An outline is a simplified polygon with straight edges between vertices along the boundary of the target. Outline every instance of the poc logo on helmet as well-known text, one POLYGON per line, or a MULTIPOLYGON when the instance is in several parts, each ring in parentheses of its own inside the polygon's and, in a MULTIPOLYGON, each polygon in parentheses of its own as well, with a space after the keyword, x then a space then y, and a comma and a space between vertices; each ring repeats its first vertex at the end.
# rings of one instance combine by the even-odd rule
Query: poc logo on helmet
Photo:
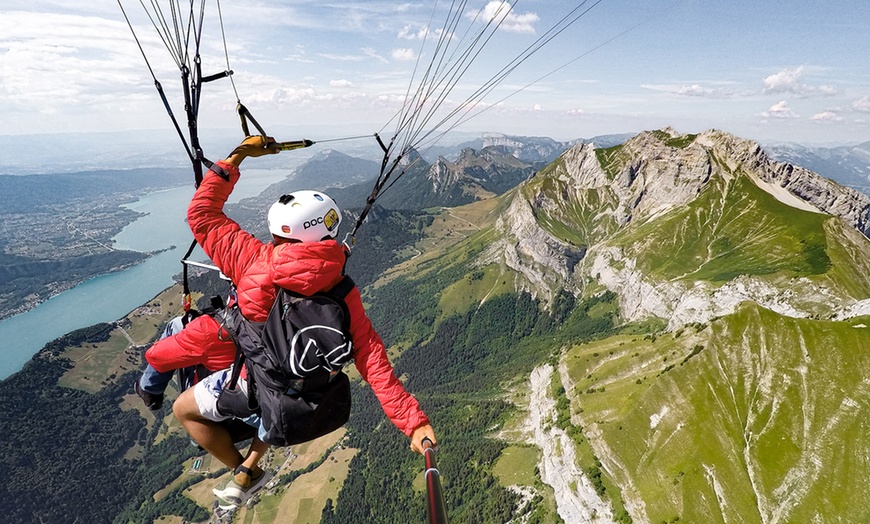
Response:
POLYGON ((303 224, 303 228, 306 229, 313 227, 324 222, 324 218, 322 217, 318 217, 313 219, 304 221, 303 224))

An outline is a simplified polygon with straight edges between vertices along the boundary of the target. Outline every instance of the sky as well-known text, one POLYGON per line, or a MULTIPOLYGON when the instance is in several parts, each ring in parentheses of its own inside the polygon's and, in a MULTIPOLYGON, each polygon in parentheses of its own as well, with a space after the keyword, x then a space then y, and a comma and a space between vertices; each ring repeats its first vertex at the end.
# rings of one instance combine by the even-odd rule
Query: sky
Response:
MULTIPOLYGON (((446 34, 454 61, 465 43, 489 18, 502 21, 442 103, 442 110, 460 107, 474 93, 581 4, 582 15, 519 65, 461 118, 440 124, 442 128, 570 139, 671 127, 684 134, 718 128, 752 140, 820 145, 851 144, 870 140, 870 2, 853 0, 819 2, 768 0, 590 0, 584 3, 559 0, 469 1, 457 14, 454 27, 445 29, 449 9, 463 2, 415 2, 342 0, 282 1, 225 0, 220 4, 207 0, 200 47, 204 76, 232 68, 232 82, 226 79, 203 84, 199 126, 201 132, 240 128, 235 110, 237 95, 266 130, 302 130, 307 138, 326 140, 391 130, 406 93, 424 85, 422 70, 436 55, 436 37, 446 34)), ((4 0, 0 6, 0 135, 117 132, 155 130, 175 133, 158 95, 148 66, 162 85, 177 117, 184 115, 178 68, 138 1, 4 0), (147 65, 119 6, 123 6, 148 59, 147 65)), ((441 123, 439 115, 425 124, 441 123)))

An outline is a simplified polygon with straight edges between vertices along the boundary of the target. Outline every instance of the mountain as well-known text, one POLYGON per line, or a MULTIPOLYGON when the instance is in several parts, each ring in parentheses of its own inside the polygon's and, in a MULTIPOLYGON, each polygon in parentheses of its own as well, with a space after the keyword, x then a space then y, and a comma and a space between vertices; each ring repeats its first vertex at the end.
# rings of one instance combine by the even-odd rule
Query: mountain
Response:
MULTIPOLYGON (((411 210, 439 206, 451 207, 489 198, 503 193, 531 175, 537 168, 544 167, 542 163, 527 162, 516 157, 513 150, 503 146, 489 146, 479 150, 464 148, 454 162, 440 156, 434 163, 429 164, 413 150, 392 175, 389 184, 395 183, 378 198, 377 203, 385 208, 411 210)), ((339 203, 348 202, 350 208, 361 208, 372 189, 372 183, 364 183, 331 192, 339 203)))
POLYGON ((548 163, 552 161, 566 149, 577 142, 559 142, 547 137, 519 137, 506 135, 498 133, 483 133, 482 138, 482 148, 495 146, 503 148, 513 156, 527 162, 543 162, 548 163))
POLYGON ((335 187, 342 187, 372 180, 378 175, 379 164, 373 161, 356 158, 339 152, 335 150, 326 150, 320 152, 296 169, 295 175, 292 180, 295 186, 310 188, 320 188, 325 189, 335 187))
MULTIPOLYGON (((369 316, 388 347, 398 375, 428 413, 440 439, 438 457, 449 515, 453 522, 731 522, 772 524, 790 522, 866 522, 870 516, 868 419, 870 384, 866 378, 870 287, 869 197, 799 166, 772 159, 757 143, 715 130, 685 136, 668 128, 639 134, 620 144, 576 143, 545 167, 531 167, 500 146, 464 151, 456 161, 420 162, 401 180, 414 182, 398 194, 430 207, 413 215, 379 209, 363 228, 348 269, 359 272, 369 316), (450 197, 468 203, 437 208, 438 188, 464 188, 450 197), (496 185, 510 175, 521 182, 499 193, 496 185)), ((9 476, 29 479, 24 497, 7 485, 6 501, 26 500, 42 520, 59 521, 77 509, 67 501, 86 499, 90 521, 145 522, 164 514, 199 520, 224 472, 212 463, 195 467, 191 450, 166 407, 155 420, 126 388, 141 361, 114 325, 55 343, 0 389, 3 420, 27 433, 12 433, 0 446, 9 476), (106 449, 99 464, 111 473, 115 491, 87 490, 81 473, 46 505, 39 495, 58 492, 58 456, 90 464, 101 445, 106 449), (73 441, 53 443, 54 417, 76 430, 73 441), (65 416, 77 413, 88 415, 78 426, 65 416)), ((407 439, 389 424, 366 384, 355 380, 353 413, 345 431, 308 445, 272 451, 266 462, 279 481, 236 515, 237 522, 274 522, 277 510, 286 518, 327 523, 423 521, 426 507, 421 458, 407 451, 407 439)), ((164 295, 119 323, 128 337, 147 342, 169 309, 164 295)), ((26 519, 27 511, 17 504, 9 514, 26 519)))
MULTIPOLYGON (((391 209, 415 209, 436 206, 456 206, 503 193, 554 159, 574 142, 559 142, 547 137, 529 137, 513 136, 496 133, 484 133, 480 138, 457 145, 431 147, 422 155, 415 150, 409 153, 392 176, 396 184, 379 199, 378 204, 391 209), (435 151, 441 153, 429 161, 435 151), (406 172, 396 179, 404 168, 406 172)), ((313 156, 296 169, 294 175, 270 188, 250 203, 259 206, 287 192, 302 188, 329 189, 329 193, 343 208, 356 209, 363 207, 380 169, 378 162, 350 156, 334 150, 326 150, 313 156)), ((627 139, 627 135, 614 135, 595 139, 609 143, 627 139)))
POLYGON ((795 164, 814 171, 839 183, 870 195, 870 142, 865 142, 854 146, 824 147, 811 147, 798 144, 774 144, 765 146, 766 150, 774 159, 795 164))
POLYGON ((715 131, 699 135, 675 136, 668 130, 642 134, 620 146, 598 149, 588 145, 575 146, 519 190, 523 198, 514 198, 499 225, 505 235, 490 251, 502 253, 504 263, 521 271, 530 281, 529 285, 550 295, 564 286, 576 293, 584 291, 583 279, 591 277, 623 295, 631 319, 652 315, 669 319, 672 326, 693 321, 705 321, 723 311, 716 305, 739 298, 753 299, 783 311, 830 315, 867 293, 862 278, 849 267, 864 268, 861 253, 841 253, 845 260, 837 260, 839 246, 855 243, 856 231, 867 234, 870 198, 800 167, 773 161, 754 143, 715 131), (574 267, 581 252, 588 249, 580 273, 574 267), (520 256, 514 257, 503 247, 517 243, 520 256), (784 298, 771 293, 775 287, 790 289, 784 298), (649 288, 639 286, 652 278, 658 281, 649 288), (836 261, 837 272, 828 271, 836 261), (523 260, 535 261, 526 268, 523 260))
MULTIPOLYGON (((867 229, 868 197, 795 165, 773 161, 757 144, 715 130, 688 136, 667 129, 642 134, 619 146, 601 149, 585 144, 575 146, 526 183, 499 199, 475 233, 437 260, 422 260, 409 274, 423 285, 423 265, 453 268, 463 260, 471 278, 451 278, 448 271, 429 270, 441 280, 440 311, 478 311, 499 297, 534 296, 553 318, 565 317, 527 382, 500 376, 523 416, 501 426, 500 435, 516 443, 499 456, 516 470, 516 455, 534 441, 545 455, 526 464, 528 496, 552 497, 563 520, 577 523, 598 515, 606 522, 854 522, 866 520, 870 490, 856 479, 866 476, 867 439, 864 424, 870 392, 863 370, 867 363, 867 317, 852 316, 870 294, 867 229), (588 339, 590 319, 602 321, 604 329, 588 339), (545 481, 554 493, 534 486, 545 481)), ((492 346, 480 360, 463 354, 471 375, 492 378, 498 353, 492 346)), ((516 368, 529 361, 522 348, 534 339, 534 330, 511 345, 516 368)), ((474 338, 472 325, 452 339, 474 338)), ((434 343, 426 342, 419 351, 433 351, 434 343)))
MULTIPOLYGON (((245 200, 245 207, 266 208, 284 194, 303 189, 325 190, 356 185, 369 185, 376 177, 379 170, 379 164, 373 161, 354 157, 330 149, 319 152, 301 164, 285 179, 270 186, 259 195, 245 200)), ((330 195, 335 191, 329 191, 330 195)))
POLYGON ((593 142, 602 147, 608 147, 622 143, 635 135, 629 134, 603 135, 587 139, 580 139, 563 142, 557 141, 548 137, 538 137, 518 136, 492 132, 482 133, 480 137, 454 145, 442 146, 436 145, 428 148, 422 155, 429 163, 433 163, 441 156, 452 161, 457 159, 460 151, 469 148, 479 150, 492 146, 501 146, 507 148, 515 158, 531 163, 540 162, 549 163, 570 147, 578 143, 589 143, 593 142))
MULTIPOLYGON (((867 475, 868 438, 864 428, 870 391, 864 372, 870 340, 864 308, 870 293, 867 197, 796 165, 772 160, 756 143, 714 130, 687 136, 667 129, 640 134, 623 144, 606 148, 579 143, 523 184, 505 194, 440 213, 427 233, 456 229, 458 241, 427 250, 398 266, 368 293, 379 325, 387 325, 387 339, 403 341, 399 369, 419 398, 440 407, 445 453, 464 457, 446 467, 453 514, 465 515, 469 498, 481 492, 467 484, 468 477, 488 487, 494 477, 514 498, 487 487, 489 521, 532 519, 572 522, 858 522, 866 520, 870 491, 859 479, 867 475), (459 450, 482 446, 473 433, 489 435, 489 449, 470 455, 459 450)), ((340 494, 332 522, 352 522, 345 508, 378 481, 361 480, 340 494)), ((364 446, 359 455, 367 471, 377 470, 377 451, 364 446)))
POLYGON ((521 160, 528 162, 551 162, 574 142, 560 142, 548 137, 534 137, 507 135, 501 133, 485 132, 478 137, 455 145, 442 146, 437 144, 428 148, 420 154, 430 163, 434 163, 440 156, 452 161, 457 159, 461 151, 468 149, 480 150, 492 146, 502 146, 508 149, 512 155, 521 160))

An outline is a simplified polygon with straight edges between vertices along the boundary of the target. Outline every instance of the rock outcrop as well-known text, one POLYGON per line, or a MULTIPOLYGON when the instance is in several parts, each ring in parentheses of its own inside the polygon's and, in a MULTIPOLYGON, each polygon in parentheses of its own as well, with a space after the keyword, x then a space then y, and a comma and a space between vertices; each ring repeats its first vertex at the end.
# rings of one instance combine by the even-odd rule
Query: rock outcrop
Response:
POLYGON ((843 295, 823 281, 794 281, 789 289, 765 276, 738 275, 725 282, 659 279, 637 269, 640 253, 627 253, 616 241, 624 232, 691 204, 714 179, 724 186, 742 176, 790 207, 835 216, 867 236, 870 232, 870 198, 800 167, 771 160, 756 143, 714 129, 699 135, 680 135, 668 128, 638 135, 622 145, 601 150, 590 144, 577 144, 512 194, 511 202, 496 224, 502 236, 482 255, 481 264, 499 262, 518 273, 517 286, 548 302, 563 289, 580 296, 590 281, 618 293, 622 315, 629 320, 653 316, 666 319, 672 329, 690 322, 701 322, 732 312, 742 301, 750 300, 787 316, 837 315, 857 300, 843 295))

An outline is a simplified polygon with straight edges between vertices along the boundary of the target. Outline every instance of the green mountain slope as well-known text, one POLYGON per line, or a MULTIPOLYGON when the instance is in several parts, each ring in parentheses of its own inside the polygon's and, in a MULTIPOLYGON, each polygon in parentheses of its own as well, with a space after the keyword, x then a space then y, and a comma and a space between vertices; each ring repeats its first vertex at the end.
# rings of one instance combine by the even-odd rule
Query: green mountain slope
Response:
MULTIPOLYGON (((403 295, 439 296, 430 306, 436 332, 449 326, 452 350, 430 351, 425 369, 438 371, 439 380, 456 372, 446 363, 461 355, 462 365, 490 383, 516 384, 534 362, 559 362, 565 381, 548 392, 556 401, 557 425, 574 438, 575 452, 576 479, 550 491, 541 482, 551 474, 525 468, 540 509, 589 483, 621 522, 764 522, 863 521, 868 491, 855 479, 867 476, 862 458, 870 450, 863 423, 868 388, 860 374, 866 365, 867 332, 860 319, 836 322, 823 320, 870 294, 867 275, 869 241, 843 218, 818 211, 826 202, 806 203, 769 181, 789 167, 766 163, 756 147, 717 133, 682 137, 658 131, 603 153, 575 147, 524 185, 499 199, 497 216, 478 223, 482 231, 451 247, 449 256, 428 258, 408 274, 424 274, 430 266, 444 268, 464 259, 453 275, 442 274, 431 287, 406 287, 403 295), (492 299, 521 301, 523 291, 545 299, 537 304, 556 319, 567 298, 574 307, 579 297, 605 296, 612 292, 604 310, 612 322, 587 332, 583 326, 604 304, 576 309, 526 353, 522 351, 536 334, 501 325, 512 313, 490 317, 484 308, 492 299), (482 352, 464 341, 483 343, 471 321, 457 323, 446 312, 461 316, 469 313, 512 341, 513 374, 491 374, 509 354, 482 352), (656 311, 661 312, 662 322, 630 323, 656 311), (679 315, 692 308, 704 323, 692 323, 679 315), (574 345, 588 336, 606 337, 583 347, 574 345), (571 347, 554 361, 564 343, 571 347), (632 335, 610 335, 615 328, 632 335)), ((527 430, 510 430, 509 442, 528 446, 527 430)), ((445 380, 442 394, 465 389, 468 382, 445 380)), ((491 427, 493 432, 511 429, 510 417, 491 427)), ((563 519, 576 514, 557 503, 563 519)), ((389 302, 380 294, 373 303, 389 302)))
POLYGON ((834 322, 787 318, 747 302, 739 311, 702 328, 696 327, 656 337, 621 336, 571 348, 564 356, 572 404, 587 432, 600 435, 595 444, 600 460, 638 512, 652 522, 669 521, 677 515, 685 522, 864 522, 870 515, 870 489, 860 479, 866 476, 866 453, 870 442, 866 421, 870 387, 864 371, 870 363, 868 319, 834 322))
POLYGON ((722 282, 730 280, 739 275, 765 275, 784 271, 799 277, 823 274, 832 266, 826 251, 827 244, 824 223, 832 217, 792 208, 760 189, 745 176, 738 176, 729 180, 717 177, 708 183, 695 200, 663 217, 645 223, 621 236, 614 244, 624 248, 630 254, 638 257, 640 270, 653 277, 668 279, 699 280, 722 282))

